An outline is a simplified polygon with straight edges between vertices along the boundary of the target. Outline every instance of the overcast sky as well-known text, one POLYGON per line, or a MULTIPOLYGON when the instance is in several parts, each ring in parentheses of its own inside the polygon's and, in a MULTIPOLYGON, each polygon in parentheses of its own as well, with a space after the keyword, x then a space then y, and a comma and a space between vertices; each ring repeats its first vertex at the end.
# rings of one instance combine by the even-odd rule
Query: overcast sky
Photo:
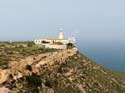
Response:
POLYGON ((64 33, 68 36, 74 34, 79 38, 84 41, 87 42, 87 40, 92 41, 90 40, 101 41, 106 41, 104 42, 111 41, 125 41, 125 0, 0 0, 0 40, 32 40, 36 38, 51 37, 56 37, 58 32, 58 25, 62 24, 63 25, 64 33))

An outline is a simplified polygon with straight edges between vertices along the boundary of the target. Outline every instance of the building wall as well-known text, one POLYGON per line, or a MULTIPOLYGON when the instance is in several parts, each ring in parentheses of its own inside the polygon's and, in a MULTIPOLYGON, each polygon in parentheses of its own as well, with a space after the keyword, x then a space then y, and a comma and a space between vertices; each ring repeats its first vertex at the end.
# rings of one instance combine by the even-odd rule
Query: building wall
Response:
POLYGON ((34 40, 34 43, 37 44, 42 44, 42 41, 45 41, 51 43, 49 44, 53 44, 59 42, 63 44, 66 44, 70 42, 67 40, 54 40, 44 39, 40 39, 38 40, 34 40))
POLYGON ((45 48, 49 48, 60 49, 67 49, 67 45, 69 42, 69 40, 63 39, 37 39, 39 40, 34 40, 34 42, 35 44, 45 48), (43 43, 43 41, 47 42, 49 43, 43 43), (61 44, 60 45, 60 43, 61 43, 61 44))

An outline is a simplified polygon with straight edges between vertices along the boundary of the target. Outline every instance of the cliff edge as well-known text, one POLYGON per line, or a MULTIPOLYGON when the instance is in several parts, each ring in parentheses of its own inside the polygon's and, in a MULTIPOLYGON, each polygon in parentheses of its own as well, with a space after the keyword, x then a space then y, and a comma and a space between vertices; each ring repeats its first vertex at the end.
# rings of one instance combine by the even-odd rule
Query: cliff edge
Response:
POLYGON ((0 74, 0 91, 5 91, 2 93, 124 93, 125 91, 125 77, 120 74, 109 70, 102 67, 103 66, 98 65, 87 57, 81 54, 77 51, 77 48, 72 48, 72 49, 56 51, 54 52, 39 54, 30 56, 20 60, 21 61, 10 63, 8 69, 1 69, 0 74))

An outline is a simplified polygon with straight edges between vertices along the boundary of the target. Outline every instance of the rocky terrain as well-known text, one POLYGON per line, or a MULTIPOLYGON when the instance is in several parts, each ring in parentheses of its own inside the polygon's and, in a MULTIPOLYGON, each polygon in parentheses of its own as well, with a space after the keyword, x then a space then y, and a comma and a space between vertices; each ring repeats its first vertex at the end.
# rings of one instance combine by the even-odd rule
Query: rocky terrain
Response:
POLYGON ((65 50, 40 50, 39 48, 31 49, 29 50, 33 52, 29 55, 26 55, 27 53, 28 49, 31 47, 26 47, 26 51, 24 47, 23 52, 26 56, 22 55, 21 56, 22 51, 16 51, 18 59, 13 59, 16 57, 12 57, 15 53, 10 55, 9 54, 6 56, 12 56, 11 60, 6 64, 7 66, 0 65, 3 67, 0 70, 0 93, 125 93, 125 78, 123 74, 111 71, 102 67, 102 66, 98 65, 94 62, 82 54, 80 54, 77 50, 77 48, 73 48, 65 50))

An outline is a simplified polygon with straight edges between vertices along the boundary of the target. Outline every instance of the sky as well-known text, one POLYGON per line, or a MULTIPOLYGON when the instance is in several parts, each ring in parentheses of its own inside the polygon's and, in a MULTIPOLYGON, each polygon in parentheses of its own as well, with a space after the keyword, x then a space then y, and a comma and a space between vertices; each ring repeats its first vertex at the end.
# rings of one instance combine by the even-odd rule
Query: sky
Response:
POLYGON ((124 42, 125 38, 125 11, 124 13, 125 7, 125 0, 0 0, 0 41, 11 40, 16 40, 14 41, 23 40, 33 40, 37 38, 54 37, 56 37, 58 33, 58 27, 61 23, 66 36, 74 35, 79 39, 77 40, 81 40, 85 42, 98 42, 96 43, 103 42, 110 42, 108 43, 115 42, 124 42))

